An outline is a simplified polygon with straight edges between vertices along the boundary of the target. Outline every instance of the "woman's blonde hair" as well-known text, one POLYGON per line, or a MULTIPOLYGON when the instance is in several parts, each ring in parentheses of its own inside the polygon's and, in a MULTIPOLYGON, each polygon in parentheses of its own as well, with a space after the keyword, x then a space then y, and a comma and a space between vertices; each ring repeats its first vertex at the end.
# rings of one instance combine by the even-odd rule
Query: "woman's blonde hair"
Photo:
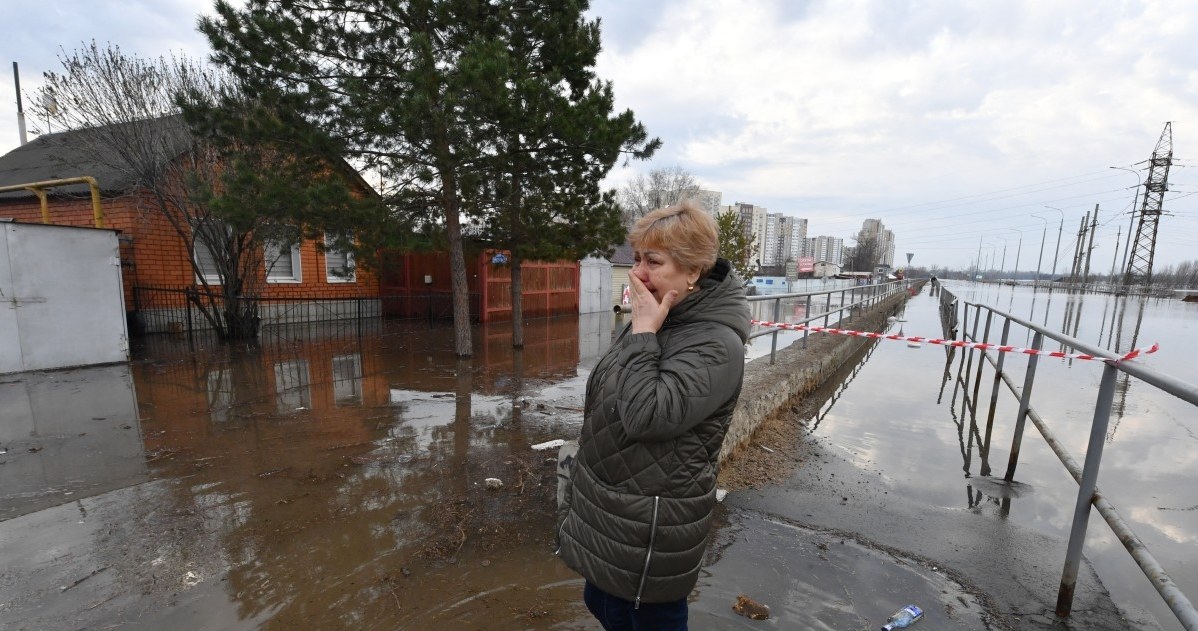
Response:
POLYGON ((652 211, 637 221, 628 238, 634 248, 650 247, 667 251, 680 267, 700 269, 701 277, 706 275, 715 265, 718 253, 718 228, 714 219, 690 200, 684 200, 674 205, 652 211))

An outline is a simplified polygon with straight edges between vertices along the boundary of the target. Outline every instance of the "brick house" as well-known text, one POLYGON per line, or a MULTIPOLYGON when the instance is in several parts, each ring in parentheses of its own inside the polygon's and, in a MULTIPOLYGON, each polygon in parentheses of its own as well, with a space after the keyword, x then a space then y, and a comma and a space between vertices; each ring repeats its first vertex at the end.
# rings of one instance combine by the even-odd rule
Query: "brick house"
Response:
MULTIPOLYGON (((187 244, 160 210, 150 191, 131 179, 131 175, 111 166, 117 160, 97 160, 94 153, 103 132, 88 129, 44 135, 0 157, 0 187, 19 187, 15 191, 0 192, 0 221, 43 222, 75 226, 101 226, 118 230, 126 308, 130 315, 130 332, 164 332, 204 328, 204 324, 191 314, 181 293, 171 296, 159 290, 179 292, 204 288, 190 264, 187 244), (93 207, 93 193, 86 182, 45 186, 36 191, 21 185, 80 177, 90 177, 97 187, 99 213, 93 207)), ((267 251, 259 280, 262 324, 377 316, 450 318, 449 257, 443 252, 385 253, 380 273, 352 266, 352 256, 323 247, 315 240, 304 240, 288 252, 267 251)), ((577 261, 527 262, 523 265, 525 316, 536 317, 579 312, 579 265, 577 261)), ((472 313, 478 322, 510 318, 510 269, 493 263, 495 251, 476 243, 467 261, 472 313)), ((189 140, 182 118, 174 116, 143 122, 147 142, 156 142, 162 156, 181 156, 189 140)), ((343 162, 339 166, 353 189, 366 196, 376 193, 352 167, 343 162)), ((197 249, 196 258, 210 287, 217 281, 210 254, 197 249)))
MULTIPOLYGON (((133 287, 196 288, 199 284, 188 258, 187 244, 159 209, 149 190, 133 181, 130 175, 95 158, 96 137, 93 130, 81 130, 44 135, 0 157, 0 188, 86 176, 93 179, 98 189, 100 213, 94 211, 90 187, 85 182, 0 193, 0 218, 21 222, 43 222, 43 212, 50 223, 77 226, 100 226, 119 230, 126 309, 134 312, 139 306, 133 287)), ((305 240, 285 253, 267 252, 266 260, 274 262, 260 271, 261 297, 268 299, 299 297, 325 299, 378 296, 378 278, 367 270, 352 270, 351 254, 321 249, 314 240, 305 240)), ((149 122, 163 148, 162 155, 180 155, 186 142, 186 132, 180 117, 172 116, 149 122), (171 153, 172 142, 178 151, 171 153)), ((353 188, 364 194, 375 194, 368 184, 347 164, 341 165, 353 188)), ((212 256, 205 250, 196 252, 202 270, 211 269, 212 256)), ((205 276, 210 285, 215 279, 215 270, 205 276)))

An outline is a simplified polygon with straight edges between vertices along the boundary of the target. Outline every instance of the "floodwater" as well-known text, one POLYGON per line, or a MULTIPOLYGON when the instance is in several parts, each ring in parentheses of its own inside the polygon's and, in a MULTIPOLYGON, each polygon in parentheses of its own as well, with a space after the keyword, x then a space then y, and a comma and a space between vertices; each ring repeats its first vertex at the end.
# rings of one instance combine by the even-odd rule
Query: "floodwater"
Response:
MULTIPOLYGON (((952 508, 1016 522, 1065 539, 1070 529, 1078 487, 1029 421, 1026 428, 1012 486, 1000 483, 1007 469, 1018 401, 1004 388, 1000 391, 989 456, 983 452, 993 373, 989 363, 978 381, 978 354, 934 346, 910 348, 904 342, 882 341, 809 423, 812 433, 861 467, 880 473, 891 493, 915 505, 952 508), (978 383, 978 420, 974 422, 969 409, 978 383)), ((1198 600, 1198 486, 1192 481, 1198 452, 1198 409, 1127 376, 1119 377, 1098 485, 1186 594, 1198 600)), ((1150 299, 1035 291, 1029 288, 949 282, 944 286, 963 300, 983 303, 1119 353, 1160 342, 1160 351, 1137 360, 1157 370, 1196 384, 1193 358, 1198 351, 1198 304, 1168 299, 1150 299)), ((1097 362, 1040 358, 1031 403, 1080 464, 1084 459, 1102 365, 1097 362)), ((1137 613, 1148 612, 1166 629, 1182 628, 1096 511, 1091 516, 1084 552, 1119 605, 1137 613)), ((909 336, 941 337, 935 299, 926 292, 908 302, 900 325, 909 336)), ((1009 355, 1004 368, 1022 386, 1027 356, 1009 355)), ((1045 559, 1043 569, 1059 579, 1064 562, 1063 546, 1060 558, 1045 559)), ((1009 344, 1029 347, 1031 335, 1015 326, 1009 344)), ((998 341, 998 327, 993 328, 990 341, 998 341)))
POLYGON ((156 339, 143 360, 126 365, 0 377, 0 628, 134 628, 155 629, 432 628, 443 622, 462 629, 548 627, 583 617, 580 581, 551 554, 552 512, 555 451, 531 451, 528 445, 577 434, 587 369, 611 343, 612 314, 535 321, 526 328, 526 348, 516 353, 507 327, 476 327, 476 359, 461 362, 452 355, 452 329, 409 323, 377 323, 361 337, 356 328, 332 326, 267 332, 253 348, 191 348, 186 340, 156 339), (488 488, 487 478, 500 479, 502 488, 488 488))
MULTIPOLYGON (((615 323, 609 314, 532 321, 526 327, 526 349, 512 351, 508 326, 475 328, 476 358, 460 362, 453 356, 451 328, 404 322, 267 331, 259 345, 233 348, 159 337, 132 364, 0 378, 0 628, 125 629, 457 628, 598 629, 580 601, 581 580, 552 555, 553 451, 532 451, 530 445, 578 434, 585 377, 609 344, 615 323)), ((981 457, 963 408, 965 353, 883 340, 807 425, 816 436, 883 474, 892 491, 913 501, 1019 521, 1060 536, 1067 532, 1077 488, 1029 424, 1016 475, 1019 493, 1006 492, 980 476, 981 457)), ((1139 383, 1122 380, 1099 483, 1186 592, 1198 596, 1194 539, 1198 529, 1198 494, 1191 482, 1195 449, 1194 409, 1139 383)), ((949 283, 950 291, 1066 330, 1080 339, 1123 349, 1159 341, 1162 351, 1143 360, 1158 369, 1193 381, 1189 359, 1198 348, 1198 305, 1171 301, 1141 301, 949 283)), ((1081 460, 1097 387, 1098 365, 1042 359, 1033 403, 1081 460)), ((1097 516, 1085 551, 1118 601, 1152 611, 1167 626, 1173 619, 1097 516)), ((925 292, 911 300, 898 327, 913 335, 940 337, 935 300, 925 292)), ((1001 395, 989 462, 1000 478, 1005 467, 1015 404, 1001 395)), ((781 525, 766 525, 765 549, 725 556, 712 571, 745 572, 773 541, 796 539, 781 525)), ((736 585, 705 574, 699 588, 733 597, 736 585)), ((769 352, 767 337, 753 341, 748 358, 769 352)), ((1046 571, 1058 572, 1063 559, 1046 562, 1046 571)), ((1006 367, 1015 371, 1025 360, 1011 356, 1006 367)))

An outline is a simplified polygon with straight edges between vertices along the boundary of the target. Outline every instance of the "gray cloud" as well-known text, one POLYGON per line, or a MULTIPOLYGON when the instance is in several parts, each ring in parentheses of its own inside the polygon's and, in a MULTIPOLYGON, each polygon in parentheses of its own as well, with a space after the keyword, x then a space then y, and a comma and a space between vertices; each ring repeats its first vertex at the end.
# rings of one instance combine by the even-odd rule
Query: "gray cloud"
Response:
MULTIPOLYGON (((812 233, 851 237, 865 217, 880 217, 896 232, 898 250, 918 252, 917 262, 964 266, 976 255, 978 238, 997 247, 1002 237, 1038 241, 1045 225, 1033 212, 1059 218, 1046 204, 1065 210, 1067 234, 1096 203, 1101 205, 1098 256, 1110 256, 1118 229, 1125 235, 1135 176, 1107 167, 1132 165, 1148 158, 1165 121, 1174 121, 1175 156, 1186 160, 1173 169, 1157 259, 1160 265, 1193 258, 1198 239, 1198 178, 1193 177, 1198 136, 1198 9, 1187 0, 964 3, 951 0, 906 3, 878 0, 792 2, 788 0, 597 0, 589 13, 603 20, 604 48, 597 71, 614 84, 620 108, 629 107, 665 145, 653 162, 615 169, 608 183, 614 186, 654 165, 680 165, 723 194, 726 203, 746 201, 810 219, 812 233)), ((17 145, 10 61, 20 61, 24 91, 33 92, 43 71, 57 69, 57 51, 95 38, 147 57, 182 50, 193 56, 207 55, 207 44, 194 28, 198 12, 211 10, 209 0, 8 0, 1 32, 5 99, 0 99, 0 152, 17 145)))

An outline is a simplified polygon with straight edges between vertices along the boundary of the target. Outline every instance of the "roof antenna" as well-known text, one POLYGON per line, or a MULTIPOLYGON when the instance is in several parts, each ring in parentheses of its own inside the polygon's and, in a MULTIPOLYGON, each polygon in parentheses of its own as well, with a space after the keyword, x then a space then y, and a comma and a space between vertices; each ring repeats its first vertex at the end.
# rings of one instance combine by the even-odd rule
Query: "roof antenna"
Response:
POLYGON ((13 63, 13 73, 16 91, 17 119, 21 145, 28 143, 26 128, 25 117, 22 105, 19 78, 18 64, 15 60, 13 63))

